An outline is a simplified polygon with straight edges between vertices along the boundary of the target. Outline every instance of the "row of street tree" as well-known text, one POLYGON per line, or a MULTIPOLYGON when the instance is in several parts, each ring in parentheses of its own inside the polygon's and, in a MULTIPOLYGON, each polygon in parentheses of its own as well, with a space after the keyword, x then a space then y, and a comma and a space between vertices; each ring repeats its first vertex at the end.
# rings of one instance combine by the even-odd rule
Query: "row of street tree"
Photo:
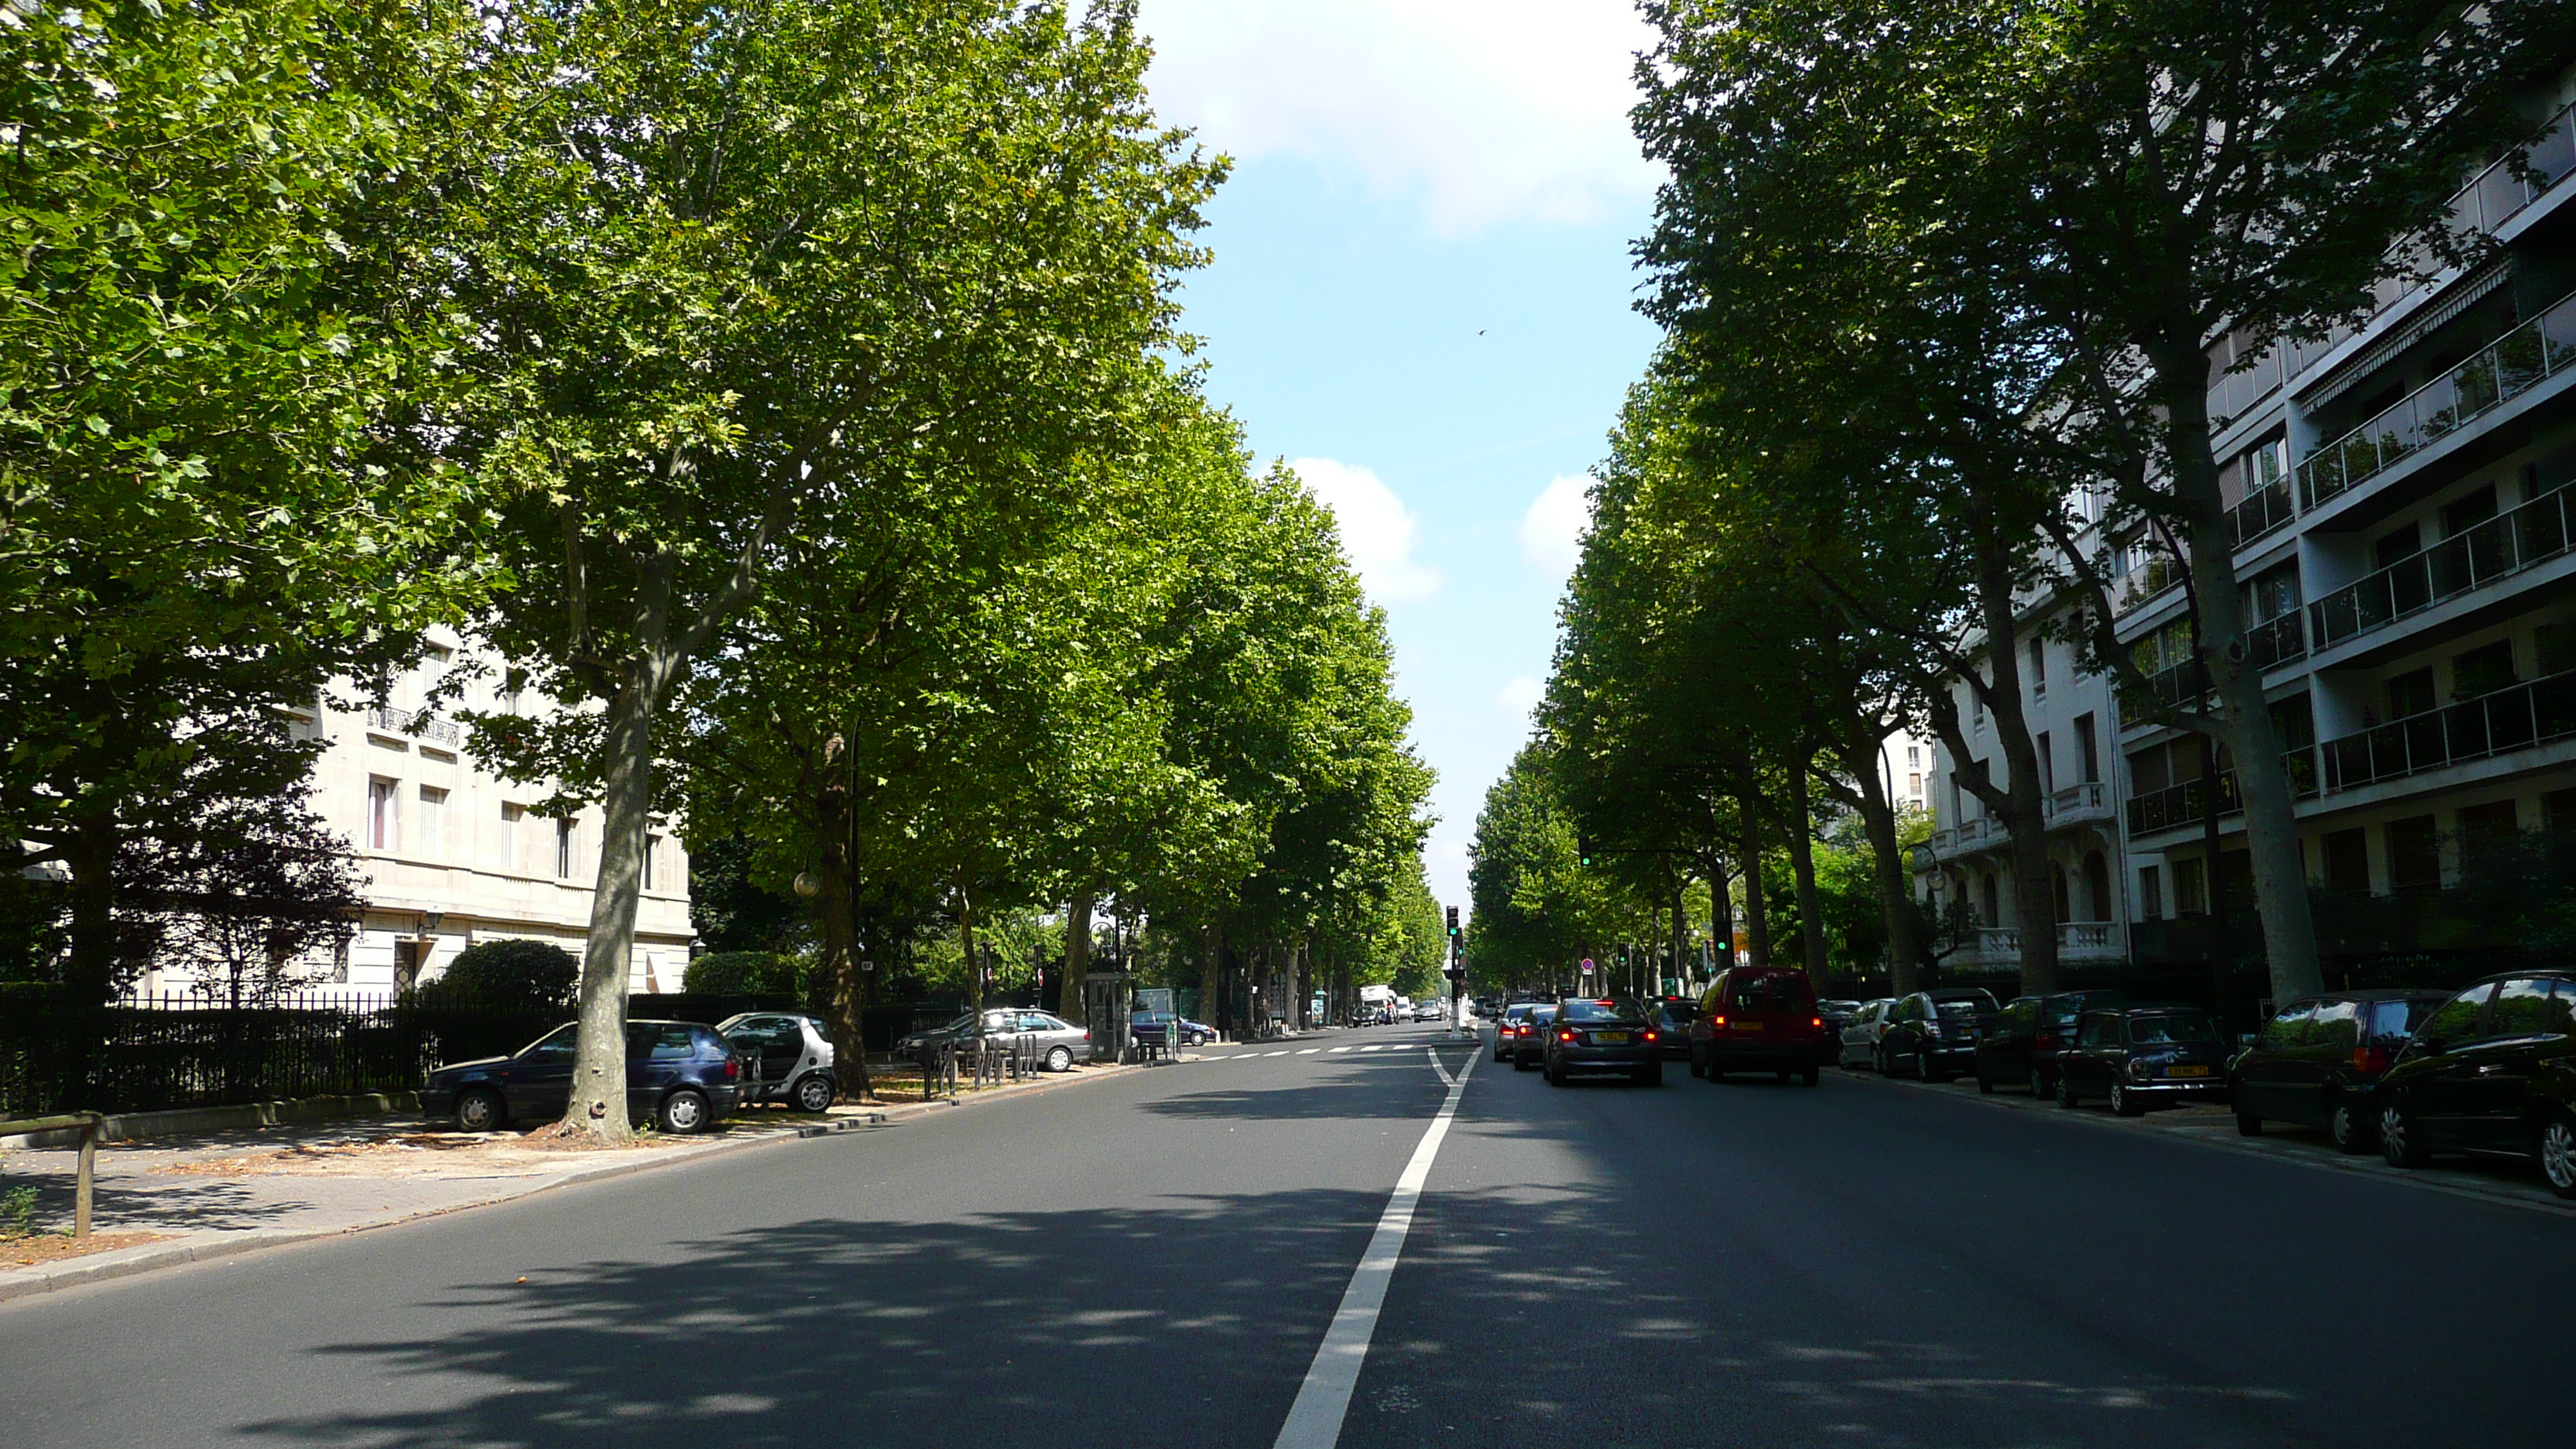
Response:
MULTIPOLYGON (((1174 294, 1223 165, 1150 113, 1132 5, 766 0, 727 6, 450 0, 142 0, 72 8, 20 2, 0 9, 0 533, 0 829, 70 880, 55 970, 75 996, 104 1000, 120 975, 119 889, 224 801, 295 799, 319 747, 285 722, 334 679, 365 692, 421 658, 424 629, 458 627, 551 709, 467 716, 472 754, 517 779, 561 781, 551 814, 598 803, 606 819, 583 976, 575 1127, 624 1134, 622 1015, 648 822, 673 817, 693 840, 750 840, 749 870, 777 890, 804 881, 849 1055, 869 936, 953 927, 972 961, 979 915, 1047 902, 1064 908, 1071 1011, 1102 901, 1192 939, 1206 986, 1240 1019, 1250 958, 1358 962, 1418 893, 1425 770, 1408 751, 1381 618, 1363 600, 1326 514, 1288 472, 1254 468, 1233 422, 1197 394, 1174 294)), ((263 827, 310 838, 309 815, 263 827)))
MULTIPOLYGON (((2387 279, 2473 261, 2488 240, 2452 229, 2446 203, 2466 177, 2529 138, 2529 102, 2570 58, 2570 13, 2554 5, 2151 1, 1672 0, 1647 6, 1660 38, 1640 67, 1639 135, 1671 174, 1642 254, 1664 346, 1631 397, 1593 491, 1595 519, 1563 608, 1562 640, 1529 765, 1598 848, 1605 883, 1665 900, 1686 873, 1716 882, 1784 852, 1795 876, 1803 960, 1825 961, 1810 842, 1819 805, 1858 820, 1869 844, 1894 990, 1909 990, 1932 935, 1907 886, 1900 814, 1877 758, 1899 726, 1930 733, 1966 762, 1961 706, 1985 712, 2001 740, 2001 773, 1955 777, 2008 830, 2026 991, 2058 984, 2041 781, 2020 674, 2028 603, 2051 592, 2076 600, 2070 643, 2123 686, 2124 711, 2202 733, 2235 762, 2266 961, 2278 999, 2319 989, 2318 957, 2281 741, 2248 656, 2207 398, 2217 375, 2367 312, 2387 279), (2111 629, 2112 543, 2162 546, 2187 574, 2211 695, 2198 707, 2162 704, 2111 629)), ((1773 950, 1762 889, 1743 896, 1755 959, 1773 950)))

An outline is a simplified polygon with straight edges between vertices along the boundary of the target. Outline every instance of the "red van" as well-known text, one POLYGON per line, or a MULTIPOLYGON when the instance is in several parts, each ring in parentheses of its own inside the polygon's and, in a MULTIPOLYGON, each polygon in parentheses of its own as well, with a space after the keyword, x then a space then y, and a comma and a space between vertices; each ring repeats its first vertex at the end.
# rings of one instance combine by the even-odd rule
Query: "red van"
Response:
POLYGON ((1809 979, 1802 969, 1737 966, 1722 972, 1701 999, 1698 1016, 1689 1024, 1691 1074, 1719 1081, 1729 1072, 1772 1071, 1785 1083, 1794 1074, 1807 1085, 1817 1085, 1822 1066, 1835 1057, 1839 1045, 1821 1017, 1809 979))

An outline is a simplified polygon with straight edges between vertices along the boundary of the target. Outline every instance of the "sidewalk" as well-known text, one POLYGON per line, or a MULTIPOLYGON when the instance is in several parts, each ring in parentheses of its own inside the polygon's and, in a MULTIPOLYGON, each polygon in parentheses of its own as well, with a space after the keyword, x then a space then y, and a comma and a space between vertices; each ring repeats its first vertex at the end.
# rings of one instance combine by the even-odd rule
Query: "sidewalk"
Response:
POLYGON ((2576 1203, 2559 1199, 2529 1166, 2504 1158, 2447 1158, 2417 1171, 2392 1167, 2376 1152, 2349 1156, 2335 1148, 2322 1131, 2272 1121, 2260 1137, 2240 1136, 2231 1107, 2205 1103, 2159 1109, 2137 1118, 2116 1118, 2103 1103, 2090 1103, 2070 1112, 2049 1099, 2034 1099, 2025 1091, 2006 1088, 1982 1095, 1970 1078, 1939 1084, 1879 1077, 1875 1073, 1844 1069, 1843 1077, 1893 1090, 1928 1091, 1995 1109, 2042 1112, 2061 1120, 2109 1129, 2154 1134, 2216 1149, 2266 1157, 2309 1168, 2357 1175, 2555 1214, 2576 1216, 2576 1203))
MULTIPOLYGON (((602 1151, 549 1148, 517 1132, 473 1134, 427 1128, 414 1115, 204 1132, 101 1146, 96 1159, 94 1241, 101 1249, 60 1257, 70 1240, 53 1235, 0 1243, 0 1302, 70 1286, 321 1237, 383 1227, 568 1186, 809 1137, 895 1125, 924 1115, 1115 1076, 1138 1068, 1105 1065, 969 1092, 953 1100, 836 1108, 821 1117, 754 1110, 704 1138, 645 1137, 633 1148, 602 1151), (48 1260, 24 1264, 31 1246, 48 1260)), ((77 1152, 67 1148, 0 1150, 0 1188, 36 1187, 38 1223, 63 1224, 70 1219, 77 1152)))

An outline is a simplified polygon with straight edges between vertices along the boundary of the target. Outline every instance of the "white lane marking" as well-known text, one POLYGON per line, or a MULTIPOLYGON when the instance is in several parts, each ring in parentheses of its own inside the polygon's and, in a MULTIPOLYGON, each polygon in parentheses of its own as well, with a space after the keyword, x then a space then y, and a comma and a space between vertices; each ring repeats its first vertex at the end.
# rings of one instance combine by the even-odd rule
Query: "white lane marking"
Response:
POLYGON ((1390 1282, 1430 1170, 1453 1119, 1475 1060, 1471 1057, 1453 1079, 1432 1052, 1432 1064, 1448 1085, 1448 1095, 1408 1162, 1352 1278, 1274 1445, 1274 1449, 1334 1449, 1390 1282))
POLYGON ((1387 1049, 1383 1044, 1374 1044, 1361 1047, 1359 1050, 1363 1052, 1378 1052, 1387 1049))
POLYGON ((1351 1051, 1353 1048, 1346 1046, 1338 1046, 1327 1050, 1332 1053, 1339 1053, 1351 1051))
POLYGON ((1320 1049, 1310 1048, 1299 1050, 1296 1054, 1301 1055, 1316 1054, 1320 1049))
POLYGON ((1263 1054, 1268 1057, 1280 1057, 1290 1054, 1284 1050, 1274 1051, 1263 1054))

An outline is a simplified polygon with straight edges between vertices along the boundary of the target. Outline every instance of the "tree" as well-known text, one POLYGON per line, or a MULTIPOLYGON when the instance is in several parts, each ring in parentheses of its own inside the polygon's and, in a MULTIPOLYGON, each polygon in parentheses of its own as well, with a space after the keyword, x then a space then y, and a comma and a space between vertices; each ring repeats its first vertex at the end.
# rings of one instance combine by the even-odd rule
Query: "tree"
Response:
POLYGON ((547 730, 480 720, 476 748, 522 777, 555 776, 602 801, 606 822, 585 961, 576 1082, 566 1130, 623 1139, 623 989, 665 715, 777 570, 786 544, 855 537, 878 495, 1038 486, 1084 446, 1116 434, 1141 357, 1168 338, 1171 276, 1197 258, 1184 239, 1217 170, 1150 122, 1140 84, 1146 54, 1126 6, 1097 7, 1077 23, 1055 7, 986 2, 925 10, 849 0, 686 8, 603 2, 512 14, 516 150, 462 247, 493 404, 460 420, 485 469, 514 489, 496 544, 518 579, 489 631, 566 708, 547 730))
POLYGON ((451 961, 432 988, 442 995, 452 993, 479 1004, 558 1008, 575 1000, 579 964, 573 954, 550 942, 526 939, 500 939, 476 942, 463 950, 451 961))
POLYGON ((420 627, 472 605, 491 571, 454 544, 476 518, 463 474, 440 463, 416 419, 452 380, 442 361, 456 328, 445 307, 411 289, 450 174, 476 153, 447 105, 476 32, 470 7, 431 0, 363 8, 328 0, 18 8, 7 12, 10 67, 0 87, 9 143, 0 153, 0 224, 13 238, 0 262, 0 836, 32 846, 21 864, 59 860, 71 875, 70 980, 81 997, 103 1000, 114 975, 118 861, 147 826, 167 850, 186 821, 218 821, 208 802, 276 797, 299 789, 312 749, 280 723, 281 709, 311 710, 325 681, 409 662, 420 627))
POLYGON ((169 828, 145 827, 129 840, 118 861, 120 986, 153 967, 185 976, 192 991, 234 1007, 268 1003, 314 980, 313 956, 346 953, 366 899, 346 840, 327 830, 295 791, 257 799, 221 799, 169 828))

